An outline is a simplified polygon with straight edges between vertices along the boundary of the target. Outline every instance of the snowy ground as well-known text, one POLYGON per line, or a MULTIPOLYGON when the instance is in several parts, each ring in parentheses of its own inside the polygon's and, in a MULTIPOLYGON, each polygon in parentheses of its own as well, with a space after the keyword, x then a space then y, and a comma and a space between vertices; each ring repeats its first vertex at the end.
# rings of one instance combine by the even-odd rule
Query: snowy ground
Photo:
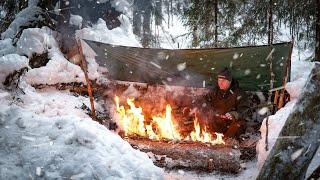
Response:
MULTIPOLYGON (((0 157, 0 179, 36 179, 40 177, 46 179, 163 179, 163 170, 155 166, 145 153, 135 150, 119 136, 91 119, 81 108, 83 104, 89 106, 89 98, 76 95, 67 91, 60 91, 50 88, 39 90, 34 89, 30 84, 49 84, 79 82, 84 82, 84 76, 80 67, 69 62, 60 51, 57 44, 56 33, 47 28, 32 28, 24 30, 16 47, 10 45, 11 39, 0 40, 0 46, 4 47, 1 51, 4 55, 0 57, 0 157), (19 70, 24 67, 30 70, 21 78, 18 88, 12 86, 9 92, 2 84, 7 76, 15 70, 19 70), (42 53, 48 51, 49 61, 46 66, 30 69, 28 62, 32 53, 42 53)), ((116 34, 118 38, 105 40, 110 43, 119 42, 125 43, 124 38, 129 44, 122 45, 133 45, 137 42, 133 37, 132 32, 129 36, 125 26, 110 31, 104 26, 98 24, 90 29, 82 29, 83 34, 93 32, 100 34, 116 34)), ((94 63, 89 65, 90 79, 100 78, 94 63)), ((97 109, 102 108, 96 101, 97 109)), ((102 38, 108 36, 96 36, 102 38)))
MULTIPOLYGON (((59 91, 50 88, 39 90, 33 89, 32 84, 50 84, 76 82, 84 82, 84 76, 79 66, 70 63, 59 50, 57 43, 57 33, 45 27, 40 29, 38 28, 28 29, 23 32, 16 47, 12 45, 8 30, 6 39, 0 40, 0 166, 0 179, 34 179, 38 177, 48 178, 87 179, 209 179, 255 179, 262 164, 269 152, 264 151, 265 126, 261 126, 262 139, 257 148, 258 158, 253 161, 242 165, 246 167, 240 174, 231 176, 217 173, 204 174, 195 172, 177 171, 165 171, 155 166, 146 154, 134 149, 117 135, 92 120, 81 108, 82 104, 90 105, 87 97, 78 96, 67 91, 59 91), (15 70, 21 69, 26 66, 29 70, 22 79, 18 89, 10 91, 4 88, 2 83, 7 75, 15 70), (43 67, 32 69, 28 66, 28 58, 34 53, 41 53, 48 52, 50 61, 43 67)), ((288 104, 269 119, 269 145, 271 149, 285 121, 295 104, 297 99, 303 88, 312 67, 313 63, 303 61, 294 48, 292 62, 291 82, 286 87, 291 95, 292 99, 288 104)), ((77 36, 93 40, 120 45, 141 46, 132 33, 132 28, 127 18, 124 15, 121 19, 122 26, 112 30, 108 30, 103 21, 99 20, 97 24, 90 28, 85 28, 77 32, 77 36)), ((94 62, 89 64, 90 79, 99 79, 99 70, 94 62)), ((311 165, 312 169, 319 165, 320 159, 319 149, 311 165)), ((177 44, 173 46, 169 43, 164 42, 162 46, 170 48, 177 48, 177 44)), ((183 32, 178 28, 174 30, 165 30, 177 36, 174 32, 183 32)), ((71 23, 78 24, 82 19, 78 18, 71 23)), ((86 58, 94 58, 87 51, 86 58)), ((307 57, 310 53, 307 49, 304 53, 307 57)), ((96 101, 96 107, 100 108, 96 101)))

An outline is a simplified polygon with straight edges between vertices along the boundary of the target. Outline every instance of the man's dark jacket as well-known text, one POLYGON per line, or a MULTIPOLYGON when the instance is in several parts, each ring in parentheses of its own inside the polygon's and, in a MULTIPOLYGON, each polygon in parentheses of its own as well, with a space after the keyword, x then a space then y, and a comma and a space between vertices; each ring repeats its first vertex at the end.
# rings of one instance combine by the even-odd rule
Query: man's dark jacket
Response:
POLYGON ((221 118, 221 115, 226 115, 224 114, 229 113, 235 117, 234 121, 245 121, 245 118, 248 118, 249 111, 250 105, 246 93, 242 92, 237 81, 233 79, 229 89, 225 91, 218 88, 218 85, 216 86, 217 88, 212 91, 208 94, 206 96, 207 101, 209 101, 209 105, 207 111, 203 113, 206 114, 208 118, 202 116, 206 124, 212 128, 215 132, 219 132, 224 133, 228 128, 232 121, 221 118))

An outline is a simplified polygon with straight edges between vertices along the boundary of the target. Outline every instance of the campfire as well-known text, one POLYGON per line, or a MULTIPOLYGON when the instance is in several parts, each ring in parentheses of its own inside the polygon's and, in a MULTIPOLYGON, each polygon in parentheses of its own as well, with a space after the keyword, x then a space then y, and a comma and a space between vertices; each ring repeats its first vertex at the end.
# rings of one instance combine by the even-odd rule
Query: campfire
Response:
POLYGON ((181 87, 171 87, 171 89, 167 89, 163 86, 149 86, 117 84, 111 87, 113 88, 103 93, 106 95, 108 104, 113 106, 113 118, 117 123, 119 130, 118 134, 134 148, 146 153, 156 166, 172 169, 179 169, 198 170, 208 172, 215 171, 219 171, 231 173, 237 173, 241 171, 240 160, 241 153, 239 141, 225 136, 220 132, 216 132, 214 128, 207 126, 206 120, 214 118, 212 113, 205 113, 210 106, 203 107, 202 95, 208 92, 204 89, 200 89, 181 87))
POLYGON ((221 144, 225 144, 223 138, 223 134, 219 133, 213 133, 207 132, 207 128, 205 126, 202 129, 197 118, 193 119, 194 129, 189 135, 185 137, 179 133, 179 128, 174 119, 172 115, 172 109, 170 105, 171 104, 167 104, 164 113, 159 115, 151 115, 152 119, 150 120, 146 119, 142 107, 136 107, 135 103, 133 98, 126 98, 126 105, 120 105, 120 101, 118 96, 115 96, 116 110, 120 118, 120 126, 124 132, 124 136, 131 136, 136 135, 147 138, 153 140, 165 140, 188 141, 195 141, 205 143, 209 143, 212 145, 221 144))

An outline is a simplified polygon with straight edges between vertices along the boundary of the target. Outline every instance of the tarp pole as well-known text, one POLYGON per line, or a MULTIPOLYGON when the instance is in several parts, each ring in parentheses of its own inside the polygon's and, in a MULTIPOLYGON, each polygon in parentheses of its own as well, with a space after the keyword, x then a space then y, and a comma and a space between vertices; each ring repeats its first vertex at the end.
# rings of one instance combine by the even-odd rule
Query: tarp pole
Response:
POLYGON ((269 116, 272 114, 269 112, 272 112, 274 108, 273 103, 271 101, 272 91, 270 91, 271 90, 274 88, 274 84, 275 74, 273 72, 273 56, 274 50, 272 44, 270 46, 270 53, 267 58, 269 59, 266 59, 270 61, 269 69, 270 75, 270 88, 268 97, 268 103, 269 105, 272 104, 271 108, 268 113, 267 115, 266 124, 266 129, 265 146, 265 150, 268 151, 268 130, 269 122, 268 124, 269 118, 269 116))
POLYGON ((81 67, 84 73, 87 84, 87 89, 90 101, 91 107, 91 114, 93 119, 96 120, 97 120, 95 111, 94 102, 93 94, 92 89, 91 82, 88 75, 87 64, 87 62, 83 53, 82 49, 81 40, 79 39, 76 40, 77 44, 78 50, 80 54, 81 62, 81 67))
MULTIPOLYGON (((285 71, 285 76, 282 83, 282 85, 284 88, 289 78, 291 71, 290 72, 291 68, 291 58, 293 46, 293 42, 292 42, 288 57, 287 62, 285 68, 286 68, 285 71)), ((278 109, 282 108, 284 105, 285 88, 281 90, 279 102, 278 107, 278 109)))

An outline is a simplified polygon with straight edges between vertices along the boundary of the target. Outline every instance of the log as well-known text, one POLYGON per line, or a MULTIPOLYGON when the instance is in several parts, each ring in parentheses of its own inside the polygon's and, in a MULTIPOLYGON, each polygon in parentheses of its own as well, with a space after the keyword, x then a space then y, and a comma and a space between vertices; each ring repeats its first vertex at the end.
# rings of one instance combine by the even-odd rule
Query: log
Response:
POLYGON ((259 174, 257 179, 286 179, 290 177, 290 179, 304 179, 308 167, 320 144, 319 138, 320 136, 320 104, 319 106, 320 98, 320 64, 316 64, 310 75, 309 80, 305 87, 304 91, 297 102, 294 110, 288 118, 279 136, 280 137, 288 137, 286 138, 278 138, 266 161, 259 174))
POLYGON ((146 152, 153 161, 155 165, 161 167, 165 167, 169 169, 182 168, 182 169, 195 170, 210 172, 215 170, 218 171, 230 173, 238 173, 241 171, 240 160, 240 150, 237 148, 239 147, 237 141, 233 140, 226 141, 226 145, 212 145, 196 142, 178 142, 154 141, 147 139, 135 139, 129 138, 124 140, 128 141, 130 145, 131 144, 133 148, 138 149, 143 152, 146 152))

